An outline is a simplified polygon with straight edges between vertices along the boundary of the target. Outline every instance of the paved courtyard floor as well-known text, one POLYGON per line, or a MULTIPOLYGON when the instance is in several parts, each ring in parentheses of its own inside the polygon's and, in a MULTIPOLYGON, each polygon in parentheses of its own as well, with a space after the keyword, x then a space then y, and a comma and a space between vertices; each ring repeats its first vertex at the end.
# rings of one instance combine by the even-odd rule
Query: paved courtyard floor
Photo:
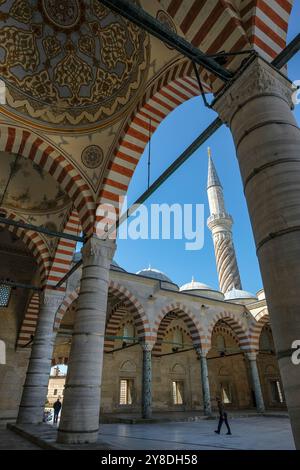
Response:
MULTIPOLYGON (((227 437, 225 428, 220 431, 224 434, 218 435, 214 433, 217 422, 213 420, 202 420, 198 422, 184 422, 145 424, 102 424, 98 444, 90 445, 85 445, 79 448, 90 449, 151 450, 276 450, 295 450, 289 419, 281 417, 248 417, 244 418, 233 418, 230 422, 232 430, 232 435, 227 437)), ((1 440, 0 449, 15 449, 34 448, 27 440, 18 436, 9 430, 4 430, 0 436, 1 440)), ((37 436, 51 446, 55 446, 56 430, 54 426, 44 424, 37 427, 28 428, 30 433, 37 436)), ((68 449, 78 448, 78 446, 59 446, 55 447, 68 449)))

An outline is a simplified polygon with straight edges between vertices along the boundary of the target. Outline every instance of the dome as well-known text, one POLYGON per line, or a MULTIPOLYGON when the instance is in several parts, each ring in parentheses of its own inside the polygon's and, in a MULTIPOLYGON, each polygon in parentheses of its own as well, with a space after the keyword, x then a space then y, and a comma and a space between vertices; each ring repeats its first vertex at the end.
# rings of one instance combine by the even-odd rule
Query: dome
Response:
POLYGON ((208 286, 208 285, 194 280, 194 278, 193 277, 191 282, 184 285, 180 288, 180 291, 199 290, 213 290, 212 287, 208 286))
POLYGON ((198 295, 204 297, 210 298, 216 300, 224 300, 224 296, 221 292, 216 290, 204 283, 198 282, 193 277, 191 282, 184 285, 180 288, 180 292, 186 293, 190 293, 194 295, 198 295))
MULTIPOLYGON (((113 260, 110 268, 115 271, 124 272, 126 272, 126 270, 119 266, 117 262, 114 260, 113 260)), ((75 253, 73 257, 73 261, 74 263, 78 263, 81 260, 82 256, 81 252, 79 251, 75 253)))
POLYGON ((253 294, 249 292, 243 290, 239 290, 235 288, 225 293, 225 300, 228 301, 235 303, 253 303, 253 302, 258 300, 256 296, 253 294))
POLYGON ((126 271, 124 268, 120 267, 118 263, 114 260, 112 260, 111 266, 110 268, 115 271, 123 272, 127 272, 126 271))
POLYGON ((147 75, 149 55, 148 38, 146 32, 121 16, 109 10, 97 0, 82 1, 78 0, 34 0, 7 2, 0 0, 0 16, 5 19, 5 27, 1 27, 1 79, 6 82, 7 105, 15 115, 24 114, 26 118, 50 128, 64 126, 71 129, 75 126, 87 128, 91 126, 110 122, 114 114, 114 119, 123 115, 140 94, 147 75))
POLYGON ((149 266, 149 268, 138 271, 136 274, 142 276, 158 280, 169 283, 174 284, 172 280, 166 275, 162 272, 149 266))

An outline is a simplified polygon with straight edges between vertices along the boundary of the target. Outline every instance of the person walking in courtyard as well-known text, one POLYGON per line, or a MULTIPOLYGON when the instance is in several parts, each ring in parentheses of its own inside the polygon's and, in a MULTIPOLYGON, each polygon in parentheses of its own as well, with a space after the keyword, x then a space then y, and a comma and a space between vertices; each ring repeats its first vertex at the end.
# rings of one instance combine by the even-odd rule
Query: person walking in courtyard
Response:
POLYGON ((217 404, 219 413, 219 418, 218 429, 216 430, 215 431, 216 434, 220 434, 221 429, 223 422, 224 422, 227 428, 227 435, 231 435, 231 430, 228 421, 228 419, 226 411, 224 409, 224 405, 220 397, 216 397, 217 404))
POLYGON ((58 417, 61 409, 61 405, 62 406, 60 401, 59 398, 58 398, 56 402, 55 402, 53 406, 54 412, 54 417, 53 422, 56 423, 58 422, 58 417))

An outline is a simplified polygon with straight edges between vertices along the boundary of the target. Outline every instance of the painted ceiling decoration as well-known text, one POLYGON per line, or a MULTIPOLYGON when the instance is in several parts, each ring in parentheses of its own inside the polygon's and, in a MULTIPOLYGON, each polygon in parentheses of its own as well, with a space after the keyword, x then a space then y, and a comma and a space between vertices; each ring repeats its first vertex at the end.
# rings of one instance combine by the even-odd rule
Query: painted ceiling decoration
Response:
POLYGON ((3 203, 4 206, 10 209, 39 214, 53 212, 70 207, 70 200, 67 194, 61 188, 52 176, 51 176, 35 163, 28 159, 20 158, 16 161, 16 156, 10 153, 0 152, 0 198, 5 193, 3 203), (8 180, 9 177, 9 187, 5 190, 8 180))
POLYGON ((105 125, 127 111, 134 101, 146 78, 149 58, 148 36, 145 32, 105 8, 96 0, 14 0, 0 1, 0 19, 3 25, 0 31, 0 72, 8 87, 7 100, 8 106, 18 114, 25 115, 31 119, 57 126, 88 126, 96 122, 105 125))

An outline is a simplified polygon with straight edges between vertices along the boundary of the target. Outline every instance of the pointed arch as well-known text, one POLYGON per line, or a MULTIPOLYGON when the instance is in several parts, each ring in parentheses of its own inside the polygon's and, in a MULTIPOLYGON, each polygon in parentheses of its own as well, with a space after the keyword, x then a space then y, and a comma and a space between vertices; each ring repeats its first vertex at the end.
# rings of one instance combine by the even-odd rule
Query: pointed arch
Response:
MULTIPOLYGON (((40 275, 41 287, 45 284, 49 272, 51 261, 49 250, 42 236, 38 233, 31 230, 24 230, 23 228, 14 226, 6 226, 8 230, 22 240, 27 247, 31 252, 37 263, 40 275)), ((1 208, 1 212, 5 212, 7 218, 15 221, 26 222, 22 219, 13 212, 9 212, 6 210, 1 208)), ((1 224, 1 217, 0 219, 0 226, 1 224)))
POLYGON ((249 336, 250 346, 251 350, 256 351, 260 350, 259 349, 260 336, 263 328, 270 321, 267 308, 264 308, 253 318, 249 327, 249 336))
MULTIPOLYGON (((144 95, 138 104, 134 113, 130 116, 118 141, 112 158, 108 166, 98 200, 98 208, 96 213, 97 233, 101 233, 105 227, 101 223, 102 219, 114 218, 110 209, 113 205, 117 217, 119 214, 119 197, 126 194, 131 179, 138 163, 149 140, 149 129, 152 135, 164 118, 179 105, 193 97, 201 94, 190 61, 178 61, 153 80, 149 85, 144 95), (107 213, 105 217, 101 211, 106 208, 107 213)), ((208 85, 203 83, 204 90, 209 91, 208 85)))
POLYGON ((239 318, 234 313, 230 312, 223 311, 218 313, 214 315, 210 322, 208 329, 209 337, 209 350, 211 347, 211 342, 213 330, 216 324, 221 320, 227 323, 235 333, 239 341, 239 345, 242 350, 249 350, 250 346, 250 341, 249 336, 247 330, 244 326, 239 318))
POLYGON ((241 17, 245 31, 253 47, 265 58, 271 61, 286 47, 286 38, 288 30, 289 18, 292 10, 293 0, 248 0, 241 10, 241 17))
MULTIPOLYGON (((129 290, 119 283, 110 280, 109 287, 109 293, 119 300, 118 304, 112 310, 106 324, 106 336, 116 336, 119 327, 124 314, 119 308, 119 302, 125 310, 125 311, 133 315, 134 324, 136 328, 136 333, 140 341, 151 340, 151 331, 149 323, 149 320, 143 307, 139 301, 129 290)), ((114 348, 114 339, 105 338, 104 349, 106 353, 114 348)))
MULTIPOLYGON (((72 240, 60 239, 57 246, 55 254, 47 281, 47 284, 54 286, 59 282, 70 269, 77 242, 72 240)), ((69 216, 65 225, 63 232, 65 234, 75 235, 79 235, 82 229, 77 211, 74 209, 69 216)))
POLYGON ((92 234, 94 226, 95 204, 91 191, 89 187, 75 167, 65 157, 59 150, 35 133, 16 126, 10 126, 1 122, 0 133, 0 151, 3 151, 20 155, 31 160, 48 173, 57 181, 73 202, 75 207, 78 212, 83 229, 88 234, 92 234))
POLYGON ((199 321, 193 313, 183 304, 179 302, 175 302, 165 306, 159 314, 155 322, 154 335, 155 340, 153 350, 153 355, 161 355, 162 342, 168 328, 170 324, 174 318, 168 314, 176 313, 178 319, 183 321, 191 337, 194 346, 200 346, 204 351, 206 347, 207 338, 203 329, 199 321))
MULTIPOLYGON (((109 281, 109 293, 118 299, 118 303, 111 313, 109 318, 107 319, 106 328, 106 336, 115 336, 119 328, 120 322, 123 315, 118 312, 118 307, 122 304, 126 310, 128 312, 133 314, 135 325, 137 329, 137 334, 140 340, 146 340, 151 341, 151 330, 148 318, 143 307, 136 297, 126 288, 122 285, 114 281, 109 281)), ((80 288, 79 287, 74 291, 72 292, 65 298, 57 312, 54 323, 54 331, 58 331, 62 320, 69 307, 78 297, 80 288)), ((105 339, 104 348, 105 352, 112 350, 114 345, 114 339, 105 339)))

